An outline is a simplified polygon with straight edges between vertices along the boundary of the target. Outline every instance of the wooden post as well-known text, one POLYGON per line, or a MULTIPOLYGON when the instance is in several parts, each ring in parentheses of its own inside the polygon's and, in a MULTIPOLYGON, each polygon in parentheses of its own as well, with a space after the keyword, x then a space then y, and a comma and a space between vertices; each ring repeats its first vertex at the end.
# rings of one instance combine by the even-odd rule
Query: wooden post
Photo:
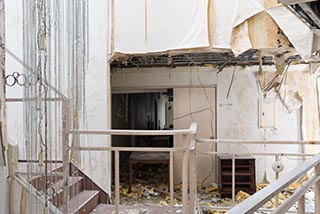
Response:
POLYGON ((305 195, 304 195, 299 199, 298 204, 298 214, 305 214, 305 195))
POLYGON ((69 139, 69 135, 68 131, 69 127, 69 104, 67 99, 66 99, 62 101, 62 139, 63 147, 62 145, 63 151, 63 174, 64 172, 63 181, 63 197, 64 201, 66 204, 66 210, 68 214, 69 212, 69 183, 70 165, 70 154, 69 139))
POLYGON ((174 214, 174 187, 173 178, 174 180, 173 171, 173 151, 170 151, 170 167, 169 165, 170 169, 169 168, 170 172, 169 178, 170 186, 170 213, 173 214, 174 214))
MULTIPOLYGON (((279 195, 281 194, 277 194, 275 198, 275 207, 278 207, 279 205, 279 195)), ((275 172, 276 181, 278 178, 279 180, 279 172, 275 172)), ((279 155, 275 155, 275 161, 279 161, 279 155)))
POLYGON ((190 152, 189 171, 189 180, 190 198, 190 207, 191 213, 195 213, 195 208, 196 194, 197 188, 196 190, 197 183, 197 179, 196 181, 197 176, 196 169, 196 165, 195 152, 194 150, 190 152))
POLYGON ((8 153, 7 151, 8 157, 8 169, 9 177, 13 177, 14 173, 17 171, 18 167, 18 146, 16 145, 14 146, 10 144, 8 144, 8 153))
POLYGON ((115 194, 114 192, 115 196, 115 213, 118 214, 119 214, 119 208, 120 192, 119 194, 120 190, 120 185, 119 178, 120 174, 119 167, 119 152, 117 149, 115 152, 115 194))
MULTIPOLYGON (((187 146, 183 146, 185 147, 185 150, 183 152, 182 169, 182 207, 183 214, 187 214, 188 206, 188 167, 189 155, 189 151, 187 146)), ((184 145, 187 145, 187 135, 183 135, 183 141, 184 145)))
MULTIPOLYGON (((315 184, 315 214, 320 214, 320 181, 317 181, 315 184)), ((316 176, 320 176, 320 165, 319 163, 316 167, 315 165, 315 171, 314 171, 316 176)))
POLYGON ((233 154, 232 157, 232 204, 234 207, 236 203, 235 196, 235 154, 233 154))

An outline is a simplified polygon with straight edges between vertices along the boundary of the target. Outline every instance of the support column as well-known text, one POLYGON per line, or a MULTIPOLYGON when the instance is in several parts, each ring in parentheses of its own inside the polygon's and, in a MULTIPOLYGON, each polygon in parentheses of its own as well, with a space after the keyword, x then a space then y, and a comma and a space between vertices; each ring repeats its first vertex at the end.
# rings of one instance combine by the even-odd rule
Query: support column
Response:
POLYGON ((4 80, 5 74, 5 19, 5 4, 4 0, 0 0, 0 72, 1 70, 0 79, 0 130, 1 128, 0 137, 0 183, 1 187, 0 198, 0 214, 4 214, 8 213, 7 210, 7 200, 8 196, 7 192, 6 169, 6 165, 4 149, 6 143, 4 141, 5 125, 4 127, 5 121, 5 78, 4 80))
MULTIPOLYGON (((110 67, 108 61, 109 19, 109 1, 91 0, 87 2, 89 7, 88 19, 88 33, 89 37, 88 48, 89 52, 88 67, 85 78, 86 84, 85 92, 86 96, 86 114, 87 120, 86 129, 101 130, 109 129, 111 122, 111 103, 110 99, 111 95, 110 86, 110 67)), ((111 172, 111 152, 105 151, 91 152, 82 152, 84 170, 90 177, 110 195, 111 195, 111 181, 112 177, 111 172)), ((92 146, 110 146, 111 144, 110 136, 90 136, 86 138, 86 144, 92 146)))

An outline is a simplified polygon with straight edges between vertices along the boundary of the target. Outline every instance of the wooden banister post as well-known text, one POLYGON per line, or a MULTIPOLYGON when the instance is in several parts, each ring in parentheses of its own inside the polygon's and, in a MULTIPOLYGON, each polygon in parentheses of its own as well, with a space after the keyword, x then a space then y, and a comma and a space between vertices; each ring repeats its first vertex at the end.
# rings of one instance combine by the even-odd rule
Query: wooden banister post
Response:
POLYGON ((119 178, 120 174, 119 165, 119 151, 116 150, 115 153, 115 194, 114 192, 115 196, 115 214, 119 214, 119 210, 120 196, 120 183, 119 178))
POLYGON ((299 199, 298 204, 298 214, 305 214, 305 195, 304 195, 299 199))
POLYGON ((196 193, 197 191, 196 187, 197 185, 197 178, 196 165, 196 161, 195 152, 194 150, 190 152, 189 167, 189 180, 190 198, 190 207, 191 213, 194 213, 195 211, 196 193))
POLYGON ((183 214, 187 214, 188 206, 188 178, 189 174, 188 173, 189 151, 186 141, 187 143, 187 135, 183 135, 183 142, 185 146, 184 147, 182 163, 182 207, 183 214))
POLYGON ((10 177, 12 177, 17 170, 18 168, 18 147, 19 146, 15 145, 8 144, 8 153, 7 151, 8 157, 8 172, 10 177))
POLYGON ((234 207, 236 203, 235 196, 235 154, 232 154, 232 204, 234 207))
MULTIPOLYGON (((320 181, 317 181, 315 184, 315 214, 320 214, 320 181)), ((320 176, 320 164, 319 164, 317 165, 316 165, 314 170, 315 174, 315 175, 320 176)))
POLYGON ((169 164, 170 170, 170 174, 169 178, 170 186, 170 214, 174 214, 174 187, 173 178, 174 180, 173 173, 173 151, 170 151, 170 166, 169 164))
POLYGON ((69 115, 70 117, 69 110, 69 103, 67 99, 62 100, 62 138, 63 158, 63 174, 64 172, 63 181, 63 199, 66 205, 66 212, 69 213, 69 178, 68 180, 70 173, 70 153, 69 136, 68 132, 70 127, 70 120, 69 115))
MULTIPOLYGON (((279 205, 280 193, 276 195, 275 200, 275 207, 278 207, 279 205)), ((280 174, 277 170, 275 173, 276 180, 279 179, 279 174, 280 174)), ((280 159, 279 160, 279 155, 275 155, 275 161, 279 161, 280 159)))

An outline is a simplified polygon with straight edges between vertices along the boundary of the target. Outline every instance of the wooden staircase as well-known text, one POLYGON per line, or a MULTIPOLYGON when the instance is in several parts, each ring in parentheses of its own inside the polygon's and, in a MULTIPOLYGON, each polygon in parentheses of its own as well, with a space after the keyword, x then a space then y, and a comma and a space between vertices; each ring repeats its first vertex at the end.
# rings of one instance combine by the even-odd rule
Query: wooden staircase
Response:
MULTIPOLYGON (((69 213, 75 214, 106 213, 104 212, 99 212, 100 209, 108 204, 109 204, 109 196, 98 186, 88 177, 80 170, 75 166, 71 164, 70 167, 69 188, 69 213)), ((52 194, 48 196, 50 201, 63 213, 67 213, 67 209, 66 204, 63 199, 63 181, 62 176, 54 176, 50 175, 52 176, 48 176, 49 190, 52 194)), ((36 188, 39 193, 43 193, 45 185, 45 176, 38 176, 29 182, 36 188)), ((62 172, 64 168, 60 167, 60 168, 54 170, 51 172, 62 172)))

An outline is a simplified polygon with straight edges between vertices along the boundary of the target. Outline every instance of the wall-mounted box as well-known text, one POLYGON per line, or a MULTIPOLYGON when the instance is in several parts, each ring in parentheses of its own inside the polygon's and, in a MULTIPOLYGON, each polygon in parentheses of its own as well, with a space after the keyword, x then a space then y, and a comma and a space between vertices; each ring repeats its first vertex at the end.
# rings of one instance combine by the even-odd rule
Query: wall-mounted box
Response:
POLYGON ((259 128, 275 128, 275 99, 259 99, 259 128))

